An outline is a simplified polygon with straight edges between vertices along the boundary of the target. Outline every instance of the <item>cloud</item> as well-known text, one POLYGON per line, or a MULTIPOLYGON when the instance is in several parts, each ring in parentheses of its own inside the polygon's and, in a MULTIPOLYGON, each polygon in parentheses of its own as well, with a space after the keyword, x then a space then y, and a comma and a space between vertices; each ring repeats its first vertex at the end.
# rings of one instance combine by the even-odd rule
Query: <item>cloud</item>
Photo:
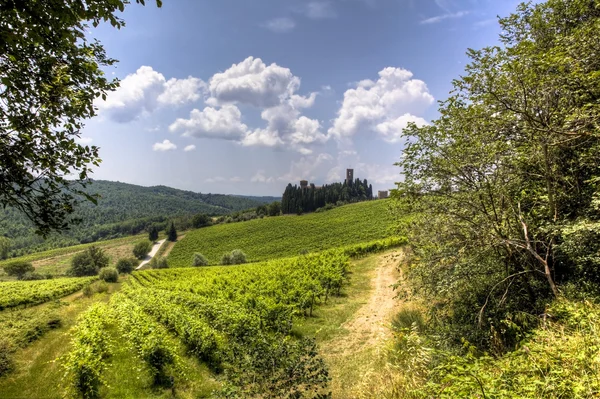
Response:
POLYGON ((217 73, 209 79, 207 88, 209 95, 206 101, 207 107, 202 110, 194 109, 190 114, 189 119, 178 119, 168 127, 170 131, 200 138, 216 138, 234 141, 243 146, 258 146, 291 149, 306 154, 313 152, 306 146, 324 143, 329 138, 322 130, 321 122, 302 116, 302 111, 313 106, 318 94, 314 92, 304 96, 296 94, 300 87, 300 78, 294 75, 290 69, 274 64, 267 65, 259 58, 249 57, 238 64, 234 64, 225 71, 217 73), (259 109, 262 120, 266 122, 266 126, 254 128, 250 128, 242 122, 242 115, 239 106, 245 106, 259 109))
POLYGON ((311 19, 322 19, 333 18, 338 17, 330 1, 309 1, 306 5, 299 9, 299 11, 306 16, 311 19))
POLYGON ((218 176, 214 177, 205 179, 206 184, 207 183, 216 183, 229 182, 233 182, 235 183, 243 181, 240 177, 236 176, 235 177, 227 178, 221 176, 218 176))
POLYGON ((105 114, 108 118, 116 122, 125 123, 132 121, 145 113, 149 113, 162 106, 179 105, 189 102, 198 100, 207 86, 202 80, 192 77, 184 79, 177 79, 173 78, 167 81, 163 75, 149 66, 141 66, 135 73, 128 75, 121 81, 118 89, 108 94, 105 102, 98 98, 95 103, 101 114, 105 114))
POLYGON ((188 152, 193 151, 196 149, 196 146, 192 144, 193 145, 189 145, 184 148, 184 152, 188 152))
POLYGON ((270 107, 280 104, 283 98, 288 98, 300 87, 300 79, 292 74, 290 69, 279 66, 274 63, 268 66, 259 58, 249 57, 238 64, 234 64, 224 72, 215 74, 209 81, 209 88, 211 97, 207 102, 211 105, 234 103, 249 105, 259 108, 270 107))
POLYGON ((241 177, 237 176, 233 177, 228 180, 231 182, 241 182, 244 180, 241 177))
POLYGON ((456 19, 461 18, 469 14, 469 12, 467 11, 462 11, 454 13, 449 13, 429 18, 420 21, 420 24, 433 24, 441 22, 448 19, 456 19))
POLYGON ((81 145, 87 145, 92 143, 93 139, 90 137, 89 137, 82 136, 75 139, 76 142, 81 145))
POLYGON ((174 150, 178 147, 177 146, 168 140, 165 140, 161 143, 155 143, 153 146, 153 150, 162 152, 174 150))
POLYGON ((296 25, 294 20, 290 18, 286 17, 279 17, 281 18, 276 18, 268 21, 264 24, 262 26, 274 32, 279 33, 285 33, 290 31, 294 29, 296 25))
POLYGON ((260 170, 251 178, 251 182, 260 183, 271 183, 275 182, 275 178, 271 177, 267 177, 264 170, 260 170))
POLYGON ((227 104, 218 109, 213 107, 205 107, 202 111, 195 109, 190 112, 190 119, 179 118, 169 126, 169 131, 174 132, 180 132, 185 136, 191 136, 201 138, 212 138, 237 141, 242 140, 248 133, 248 127, 241 122, 241 112, 235 105, 227 104))
POLYGON ((399 68, 388 67, 379 72, 379 77, 378 81, 364 80, 357 83, 355 88, 348 89, 344 94, 344 99, 331 128, 328 131, 329 135, 334 137, 341 141, 349 139, 360 131, 367 130, 378 134, 385 140, 392 142, 397 141, 402 128, 409 122, 422 124, 426 121, 415 115, 424 112, 435 100, 422 80, 413 79, 413 75, 410 71, 399 68))

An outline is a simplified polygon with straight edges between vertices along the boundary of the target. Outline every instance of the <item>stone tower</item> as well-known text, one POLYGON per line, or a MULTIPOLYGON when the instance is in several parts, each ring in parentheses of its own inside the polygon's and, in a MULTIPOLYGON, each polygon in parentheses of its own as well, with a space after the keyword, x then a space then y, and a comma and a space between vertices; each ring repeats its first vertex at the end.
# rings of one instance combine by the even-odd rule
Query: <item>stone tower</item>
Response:
POLYGON ((346 183, 347 185, 351 185, 354 180, 353 175, 354 170, 352 169, 347 169, 346 172, 346 183))

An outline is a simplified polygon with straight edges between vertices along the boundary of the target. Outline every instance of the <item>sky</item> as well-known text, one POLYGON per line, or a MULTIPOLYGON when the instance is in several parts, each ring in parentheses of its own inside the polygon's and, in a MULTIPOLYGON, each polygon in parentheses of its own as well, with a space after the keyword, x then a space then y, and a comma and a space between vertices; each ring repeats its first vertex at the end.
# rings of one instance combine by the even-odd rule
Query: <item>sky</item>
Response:
POLYGON ((120 87, 103 101, 97 99, 98 116, 87 122, 79 142, 99 146, 102 164, 94 170, 93 178, 150 186, 161 185, 205 193, 281 196, 286 185, 304 179, 319 185, 344 180, 345 168, 353 168, 355 177, 369 180, 375 191, 391 189, 402 178, 395 164, 400 158, 403 146, 402 129, 410 122, 425 126, 438 116, 438 102, 448 98, 453 79, 460 77, 468 61, 466 50, 497 44, 500 31, 496 16, 508 16, 520 2, 511 0, 163 0, 161 9, 148 0, 146 7, 132 3, 121 15, 127 25, 119 30, 103 25, 89 31, 90 36, 102 41, 109 56, 120 61, 104 71, 108 77, 120 79, 120 87))

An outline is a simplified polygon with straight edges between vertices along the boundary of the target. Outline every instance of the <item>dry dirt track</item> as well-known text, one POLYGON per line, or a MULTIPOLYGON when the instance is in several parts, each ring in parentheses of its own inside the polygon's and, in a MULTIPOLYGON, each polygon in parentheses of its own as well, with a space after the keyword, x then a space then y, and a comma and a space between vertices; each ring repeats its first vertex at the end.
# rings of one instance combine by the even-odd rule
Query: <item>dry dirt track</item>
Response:
POLYGON ((357 392, 366 377, 374 371, 375 364, 380 358, 379 354, 386 346, 388 339, 392 337, 390 323, 392 318, 400 307, 401 302, 395 298, 396 293, 391 286, 399 281, 400 275, 398 268, 404 258, 404 253, 401 249, 378 256, 376 267, 369 274, 369 280, 363 284, 370 284, 371 288, 363 303, 349 320, 340 326, 345 332, 337 337, 323 343, 320 350, 329 366, 331 379, 330 387, 334 399, 352 399, 361 397, 357 392))
POLYGON ((368 302, 359 309, 353 318, 342 326, 349 331, 349 335, 345 336, 343 341, 344 351, 354 351, 366 347, 374 347, 391 336, 391 331, 389 327, 390 320, 398 306, 398 302, 395 298, 395 294, 392 285, 398 282, 399 276, 397 268, 403 257, 403 251, 396 251, 380 257, 374 277, 371 281, 372 289, 368 302))

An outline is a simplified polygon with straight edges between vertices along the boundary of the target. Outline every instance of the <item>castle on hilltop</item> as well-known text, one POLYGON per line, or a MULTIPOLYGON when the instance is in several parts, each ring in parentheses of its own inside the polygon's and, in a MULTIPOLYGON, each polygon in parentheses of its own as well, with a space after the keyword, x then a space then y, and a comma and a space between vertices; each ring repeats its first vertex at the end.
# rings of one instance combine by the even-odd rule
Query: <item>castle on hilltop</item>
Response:
MULTIPOLYGON (((346 169, 346 176, 345 183, 348 185, 352 185, 352 184, 354 180, 354 169, 346 169)), ((308 180, 300 180, 300 188, 302 189, 306 189, 310 187, 317 189, 321 189, 323 187, 321 186, 315 186, 315 185, 311 183, 310 186, 308 180)))

